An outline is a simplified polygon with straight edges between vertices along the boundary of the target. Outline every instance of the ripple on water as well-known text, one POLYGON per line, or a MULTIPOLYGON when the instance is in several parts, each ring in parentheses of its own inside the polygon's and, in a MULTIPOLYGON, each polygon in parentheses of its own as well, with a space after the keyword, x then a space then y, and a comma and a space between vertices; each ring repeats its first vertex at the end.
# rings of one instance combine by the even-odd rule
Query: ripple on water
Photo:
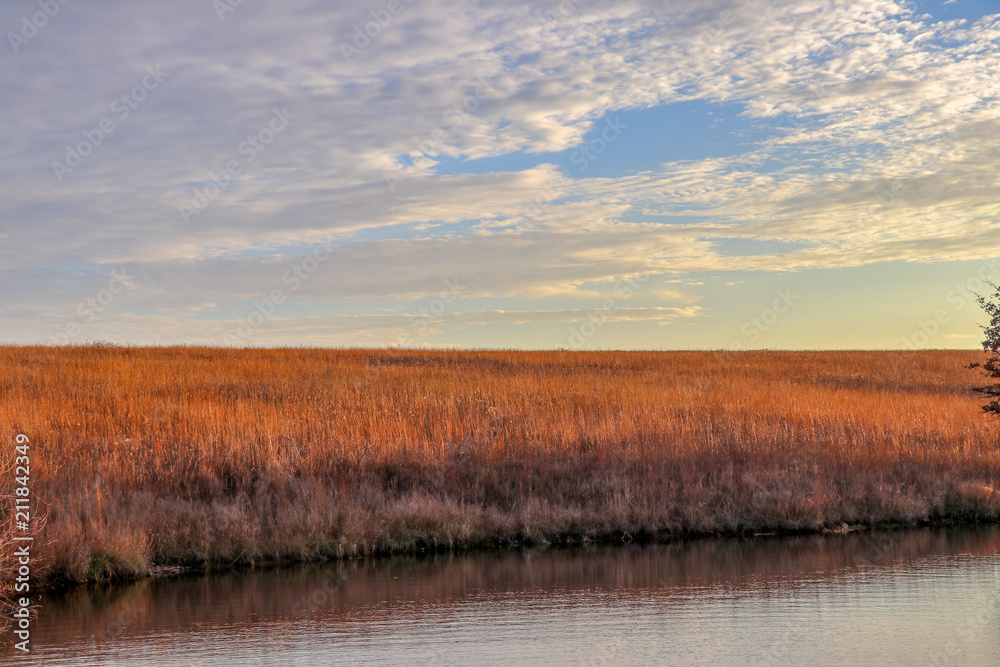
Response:
POLYGON ((47 601, 33 629, 34 653, 20 664, 73 665, 185 665, 450 664, 677 664, 690 665, 793 664, 823 665, 930 664, 947 656, 948 664, 1000 665, 1000 529, 923 530, 748 540, 700 540, 674 544, 392 559, 147 581, 112 589, 80 589, 47 601))

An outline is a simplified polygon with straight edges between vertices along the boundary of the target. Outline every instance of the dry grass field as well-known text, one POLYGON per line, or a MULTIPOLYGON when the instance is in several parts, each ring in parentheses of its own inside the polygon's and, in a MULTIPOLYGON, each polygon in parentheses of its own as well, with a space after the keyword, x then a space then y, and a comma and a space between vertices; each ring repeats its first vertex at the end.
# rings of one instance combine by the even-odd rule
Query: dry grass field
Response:
MULTIPOLYGON (((1000 516, 1000 424, 983 415, 969 387, 982 379, 966 365, 985 356, 976 352, 569 352, 65 347, 7 347, 0 347, 0 469, 12 467, 16 433, 31 437, 32 493, 47 518, 35 536, 36 575, 75 580, 103 580, 145 572, 150 564, 234 562, 324 558, 397 550, 495 545, 525 540, 803 529, 903 521, 993 520, 1000 516)), ((7 496, 0 519, 8 522, 12 504, 7 496)), ((0 489, 13 489, 12 471, 0 489)))

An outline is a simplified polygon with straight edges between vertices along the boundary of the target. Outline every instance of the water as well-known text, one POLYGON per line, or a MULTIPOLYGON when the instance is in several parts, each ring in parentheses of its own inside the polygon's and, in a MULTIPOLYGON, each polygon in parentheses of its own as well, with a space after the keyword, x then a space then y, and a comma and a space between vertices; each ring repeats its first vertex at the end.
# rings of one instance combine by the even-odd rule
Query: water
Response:
POLYGON ((1000 665, 1000 529, 922 530, 746 540, 702 540, 655 546, 625 545, 340 563, 145 581, 128 587, 79 589, 46 602, 33 627, 31 657, 0 654, 5 663, 59 665, 272 665, 403 664, 474 665, 482 664, 875 665, 1000 665))

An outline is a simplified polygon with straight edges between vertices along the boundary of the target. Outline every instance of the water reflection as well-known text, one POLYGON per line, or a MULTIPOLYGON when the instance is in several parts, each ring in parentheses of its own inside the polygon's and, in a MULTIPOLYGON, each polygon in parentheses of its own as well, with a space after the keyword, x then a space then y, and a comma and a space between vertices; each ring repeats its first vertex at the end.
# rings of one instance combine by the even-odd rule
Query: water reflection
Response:
POLYGON ((700 540, 666 545, 597 547, 339 563, 143 582, 121 588, 77 590, 47 601, 32 631, 32 658, 18 662, 69 665, 412 664, 435 662, 451 664, 1000 664, 1000 569, 997 558, 1000 530, 921 530, 745 540, 700 540))

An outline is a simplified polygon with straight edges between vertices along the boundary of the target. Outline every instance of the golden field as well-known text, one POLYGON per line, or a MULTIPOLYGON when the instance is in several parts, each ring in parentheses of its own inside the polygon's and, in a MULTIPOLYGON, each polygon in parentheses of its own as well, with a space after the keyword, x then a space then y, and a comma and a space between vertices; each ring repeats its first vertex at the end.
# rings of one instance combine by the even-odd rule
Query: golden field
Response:
POLYGON ((0 429, 4 525, 10 525, 15 435, 25 433, 31 440, 32 495, 36 503, 35 576, 83 581, 141 574, 152 564, 243 563, 290 559, 303 560, 422 548, 458 548, 537 541, 814 529, 850 524, 983 520, 1000 518, 1000 423, 983 415, 971 387, 984 379, 966 366, 985 357, 982 352, 574 352, 64 347, 0 347, 0 429))

